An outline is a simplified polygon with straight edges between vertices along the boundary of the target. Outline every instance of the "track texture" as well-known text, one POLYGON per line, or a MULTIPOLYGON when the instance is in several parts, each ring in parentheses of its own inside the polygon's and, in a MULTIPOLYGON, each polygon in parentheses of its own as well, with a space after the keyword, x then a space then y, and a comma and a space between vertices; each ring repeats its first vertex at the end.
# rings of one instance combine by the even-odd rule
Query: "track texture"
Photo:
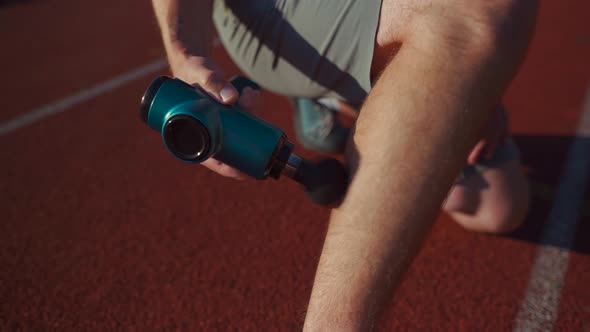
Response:
MULTIPOLYGON (((223 179, 202 168, 179 163, 165 151, 157 134, 144 127, 137 115, 139 99, 152 76, 144 78, 0 138, 0 219, 0 331, 217 330, 296 330, 301 328, 326 227, 329 211, 313 206, 296 185, 286 180, 261 182, 223 179)), ((518 143, 535 186, 533 209, 525 226, 510 237, 497 237, 468 233, 442 215, 386 312, 382 330, 511 331, 527 285, 539 233, 550 209, 557 179, 579 116, 590 75, 590 46, 587 14, 590 2, 581 0, 543 1, 537 35, 523 69, 506 97, 518 143)), ((0 56, 1 122, 158 59, 164 55, 149 1, 103 1, 99 3, 39 0, 0 2, 0 39, 5 47, 0 56)), ((589 255, 590 213, 586 206, 572 250, 555 329, 566 331, 590 331, 589 255)), ((265 93, 262 116, 293 134, 288 104, 284 99, 265 93)), ((232 73, 236 69, 221 51, 217 60, 232 73)))

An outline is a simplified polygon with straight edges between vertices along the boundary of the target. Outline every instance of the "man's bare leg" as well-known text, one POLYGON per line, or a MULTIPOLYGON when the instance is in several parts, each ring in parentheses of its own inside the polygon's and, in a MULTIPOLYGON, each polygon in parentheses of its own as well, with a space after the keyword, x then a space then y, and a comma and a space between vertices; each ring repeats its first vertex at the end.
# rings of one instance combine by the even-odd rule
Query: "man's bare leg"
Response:
POLYGON ((384 303, 398 283, 440 210, 442 203, 464 163, 470 150, 478 140, 482 129, 492 116, 492 110, 518 68, 531 37, 537 3, 512 0, 451 0, 443 2, 426 1, 423 7, 401 6, 413 14, 400 47, 377 81, 360 113, 353 140, 353 151, 358 157, 359 163, 351 169, 353 177, 343 204, 333 211, 314 283, 304 330, 315 331, 331 330, 364 331, 372 329, 384 303))
MULTIPOLYGON (((443 208, 454 220, 467 230, 496 234, 510 232, 519 226, 527 215, 529 204, 529 189, 528 182, 520 164, 519 160, 511 160, 470 175, 455 183, 445 201, 443 208)), ((400 46, 399 40, 402 40, 403 24, 407 24, 407 6, 403 6, 403 1, 397 0, 384 0, 380 17, 380 24, 376 36, 374 56, 372 60, 371 73, 374 82, 389 64, 391 58, 396 54, 400 46)))
MULTIPOLYGON (((513 231, 521 225, 527 216, 530 202, 530 192, 529 183, 519 159, 512 159, 490 167, 467 174, 454 184, 443 204, 443 210, 456 222, 467 230, 471 231, 494 234, 503 234, 513 231)), ((348 163, 355 163, 353 155, 349 152, 348 163)), ((347 116, 357 117, 358 113, 353 110, 347 116)), ((352 110, 349 106, 345 105, 340 108, 348 107, 352 110)))

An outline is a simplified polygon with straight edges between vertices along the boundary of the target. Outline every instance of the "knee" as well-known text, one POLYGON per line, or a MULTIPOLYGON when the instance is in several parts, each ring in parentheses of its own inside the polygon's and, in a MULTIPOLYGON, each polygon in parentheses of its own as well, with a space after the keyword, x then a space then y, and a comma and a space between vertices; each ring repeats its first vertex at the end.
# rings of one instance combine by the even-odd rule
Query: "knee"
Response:
POLYGON ((528 204, 520 203, 522 204, 506 204, 497 206, 495 209, 489 209, 476 216, 469 224, 462 224, 464 228, 476 231, 493 234, 504 234, 512 232, 520 226, 524 221, 528 211, 528 204))
POLYGON ((463 210, 446 210, 447 213, 460 225, 467 230, 477 232, 493 234, 505 234, 513 231, 519 227, 524 221, 528 211, 528 204, 524 204, 516 205, 512 204, 510 205, 500 205, 493 208, 486 207, 476 211, 476 213, 472 214, 465 213, 463 210))
MULTIPOLYGON (((522 178, 522 183, 512 184, 510 190, 492 190, 488 192, 481 190, 477 191, 461 186, 457 186, 452 190, 444 204, 443 209, 447 213, 459 224, 466 229, 472 231, 494 234, 503 234, 508 233, 518 228, 524 221, 528 213, 529 207, 530 197, 528 184, 522 178)), ((515 181, 520 183, 520 178, 515 181)))

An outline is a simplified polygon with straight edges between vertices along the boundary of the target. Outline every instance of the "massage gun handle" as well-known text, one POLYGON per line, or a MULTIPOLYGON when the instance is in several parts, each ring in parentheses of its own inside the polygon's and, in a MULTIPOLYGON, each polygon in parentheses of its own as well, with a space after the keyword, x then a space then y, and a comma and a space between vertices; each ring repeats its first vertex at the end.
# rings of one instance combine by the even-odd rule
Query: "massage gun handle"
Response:
MULTIPOLYGON (((328 207, 335 207, 339 205, 343 198, 346 192, 348 184, 348 176, 347 171, 342 163, 335 159, 326 159, 314 162, 307 160, 303 160, 301 165, 294 178, 298 182, 304 185, 306 194, 314 203, 328 207)), ((250 87, 256 90, 260 90, 260 86, 256 83, 242 76, 235 76, 230 81, 237 90, 240 95, 245 87, 250 87)))

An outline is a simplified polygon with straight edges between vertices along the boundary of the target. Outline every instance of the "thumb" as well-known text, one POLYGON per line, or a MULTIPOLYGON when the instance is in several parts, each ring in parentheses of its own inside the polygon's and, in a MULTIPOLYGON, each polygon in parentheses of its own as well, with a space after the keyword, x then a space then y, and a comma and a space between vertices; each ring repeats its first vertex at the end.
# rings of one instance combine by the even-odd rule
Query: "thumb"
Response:
POLYGON ((237 91, 233 85, 224 79, 215 71, 205 67, 201 67, 201 72, 197 74, 198 79, 197 83, 207 92, 210 94, 220 102, 224 104, 232 104, 238 100, 239 95, 237 91))

